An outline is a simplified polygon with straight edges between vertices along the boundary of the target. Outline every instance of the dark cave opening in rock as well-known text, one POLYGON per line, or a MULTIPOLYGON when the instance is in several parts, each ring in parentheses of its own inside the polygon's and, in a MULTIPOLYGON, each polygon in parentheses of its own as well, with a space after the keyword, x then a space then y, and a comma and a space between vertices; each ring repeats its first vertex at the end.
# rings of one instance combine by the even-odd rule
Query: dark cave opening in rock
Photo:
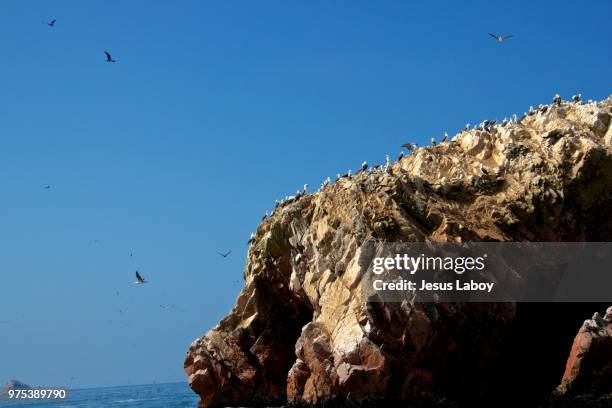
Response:
POLYGON ((489 396, 482 405, 499 406, 512 406, 537 407, 545 401, 560 382, 574 338, 585 319, 597 311, 601 312, 606 310, 607 305, 603 303, 523 303, 517 305, 517 314, 502 348, 500 361, 493 371, 494 377, 489 383, 489 396))

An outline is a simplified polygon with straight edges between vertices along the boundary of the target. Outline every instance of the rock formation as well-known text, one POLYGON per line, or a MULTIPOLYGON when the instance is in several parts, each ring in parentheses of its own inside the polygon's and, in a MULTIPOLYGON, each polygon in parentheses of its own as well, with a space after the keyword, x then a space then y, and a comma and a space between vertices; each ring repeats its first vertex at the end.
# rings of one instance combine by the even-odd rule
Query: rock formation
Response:
MULTIPOLYGON (((386 170, 363 171, 325 185, 319 192, 297 196, 280 204, 258 227, 248 251, 244 286, 230 315, 190 346, 184 363, 190 386, 201 396, 201 406, 252 404, 317 403, 332 401, 399 400, 436 394, 457 401, 484 401, 499 390, 511 394, 528 380, 519 376, 510 378, 502 361, 524 364, 508 340, 533 336, 530 347, 549 349, 537 341, 558 342, 557 322, 568 318, 550 306, 544 315, 535 314, 536 306, 507 303, 491 304, 377 303, 363 302, 357 261, 360 245, 367 240, 403 242, 532 241, 610 241, 612 234, 612 126, 612 98, 596 103, 562 103, 539 106, 520 119, 502 124, 488 124, 457 134, 451 141, 418 149, 386 170), (538 335, 526 330, 536 326, 538 335)), ((513 373, 537 373, 540 368, 515 366, 513 373)), ((573 362, 568 379, 575 375, 573 362)), ((580 305, 571 307, 585 314, 580 305)))
POLYGON ((585 320, 574 340, 563 377, 562 382, 556 390, 558 394, 564 395, 612 393, 612 307, 609 307, 603 317, 596 311, 591 319, 585 320))
POLYGON ((5 394, 10 390, 27 390, 32 388, 32 387, 18 380, 12 379, 11 379, 6 382, 1 391, 0 394, 5 394))

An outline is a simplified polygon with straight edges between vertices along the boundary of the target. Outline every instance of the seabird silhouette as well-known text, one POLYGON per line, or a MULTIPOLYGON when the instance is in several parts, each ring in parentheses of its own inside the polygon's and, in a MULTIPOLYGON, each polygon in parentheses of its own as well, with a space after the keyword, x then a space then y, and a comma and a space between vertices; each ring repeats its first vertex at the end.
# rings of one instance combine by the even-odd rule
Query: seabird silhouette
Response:
POLYGON ((142 277, 138 271, 136 271, 135 273, 137 281, 134 283, 139 284, 147 283, 147 281, 142 277))
POLYGON ((50 185, 46 185, 45 187, 44 185, 44 189, 49 189, 52 187, 50 185))
POLYGON ((232 251, 230 250, 224 253, 218 252, 220 256, 221 255, 224 259, 225 258, 230 255, 232 251))
POLYGON ((402 160, 404 156, 404 152, 402 150, 398 156, 397 162, 398 160, 398 162, 402 160))
POLYGON ((513 35, 512 34, 504 35, 498 35, 491 33, 489 33, 489 35, 496 39, 498 43, 501 43, 506 40, 513 37, 513 35))
POLYGON ((581 101, 581 95, 579 92, 577 95, 573 95, 572 98, 573 102, 578 103, 581 101))
POLYGON ((368 166, 367 162, 365 161, 361 164, 360 171, 361 172, 363 172, 367 170, 368 166))
POLYGON ((480 172, 484 175, 488 175, 489 173, 484 167, 482 163, 481 162, 479 166, 480 172))
POLYGON ((431 140, 431 144, 432 146, 436 146, 436 142, 434 138, 432 136, 431 140))
POLYGON ((49 22, 48 22, 43 23, 51 27, 54 27, 57 20, 55 19, 53 19, 53 20, 49 22))
POLYGON ((112 63, 116 62, 112 57, 110 53, 108 51, 104 51, 104 52, 106 56, 106 62, 112 63))
POLYGON ((447 141, 448 137, 448 133, 446 132, 444 132, 444 137, 442 138, 440 143, 443 143, 447 141))

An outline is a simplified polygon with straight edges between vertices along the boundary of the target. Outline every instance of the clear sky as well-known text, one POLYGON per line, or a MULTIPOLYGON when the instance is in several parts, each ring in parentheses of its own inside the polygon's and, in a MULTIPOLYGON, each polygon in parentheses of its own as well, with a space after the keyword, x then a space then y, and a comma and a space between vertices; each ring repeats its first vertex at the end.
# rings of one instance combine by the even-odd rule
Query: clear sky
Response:
POLYGON ((317 187, 326 177, 357 168, 362 161, 381 163, 387 153, 396 156, 401 144, 455 133, 466 123, 523 113, 531 104, 548 103, 556 92, 567 98, 579 91, 585 98, 602 99, 612 92, 611 1, 508 2, 448 2, 288 0, 268 1, 41 1, 1 0, 0 37, 0 382, 12 377, 37 385, 64 384, 77 387, 183 381, 183 357, 190 342, 213 326, 230 309, 241 286, 248 237, 275 199, 296 192, 305 182, 317 187), (498 45, 487 33, 514 33, 509 41, 498 45), (142 286, 133 285, 136 268, 151 282, 142 286), (105 64, 103 50, 109 50, 118 62, 105 64), (216 252, 233 250, 226 260, 216 252), (42 23, 57 18, 53 29, 42 23))

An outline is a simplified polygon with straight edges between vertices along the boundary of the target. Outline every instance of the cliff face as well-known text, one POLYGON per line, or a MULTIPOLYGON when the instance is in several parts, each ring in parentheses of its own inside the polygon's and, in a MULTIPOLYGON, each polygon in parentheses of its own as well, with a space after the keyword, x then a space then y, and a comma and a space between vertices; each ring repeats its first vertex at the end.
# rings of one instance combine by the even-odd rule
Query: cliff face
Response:
MULTIPOLYGON (((509 346, 509 341, 533 337, 528 347, 560 365, 568 353, 544 345, 576 332, 569 315, 592 313, 592 305, 573 305, 561 314, 559 307, 504 303, 430 304, 364 303, 360 295, 362 288, 356 265, 358 247, 366 240, 455 242, 478 241, 609 241, 612 235, 612 126, 612 99, 596 103, 568 103, 540 106, 517 122, 490 125, 459 133, 449 142, 419 149, 392 165, 390 169, 368 171, 340 179, 316 192, 283 203, 260 225, 250 243, 245 271, 245 286, 231 312, 215 328, 191 344, 184 363, 190 386, 201 396, 201 406, 236 405, 242 402, 283 403, 287 400, 312 404, 331 400, 400 399, 429 394, 441 395, 457 401, 484 400, 498 391, 520 386, 519 372, 537 373, 540 368, 524 367, 520 351, 509 346), (543 330, 534 337, 533 326, 543 330), (534 309, 546 313, 545 317, 533 313, 534 309)), ((547 368, 545 394, 559 378, 554 368, 547 368)))

